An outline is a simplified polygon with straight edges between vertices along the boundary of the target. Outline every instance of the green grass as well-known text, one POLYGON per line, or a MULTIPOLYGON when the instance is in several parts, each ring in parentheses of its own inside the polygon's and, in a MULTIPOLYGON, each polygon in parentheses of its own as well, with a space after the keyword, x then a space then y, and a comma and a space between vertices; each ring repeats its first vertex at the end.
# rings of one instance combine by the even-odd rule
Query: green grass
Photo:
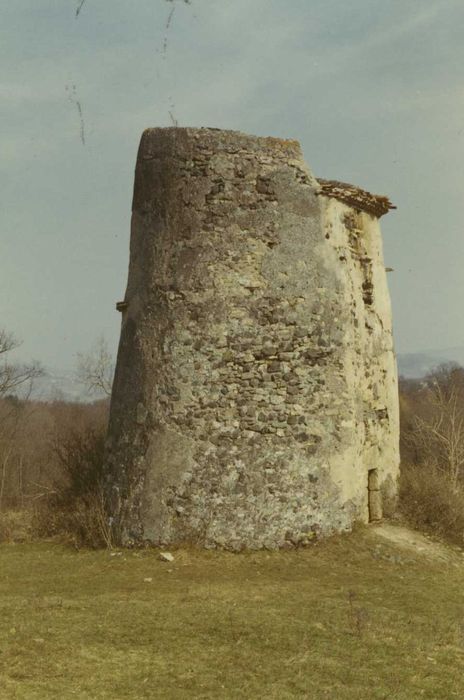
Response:
POLYGON ((0 551, 0 699, 133 698, 235 698, 283 700, 287 698, 393 700, 464 698, 464 566, 454 552, 446 563, 427 559, 419 553, 403 551, 378 539, 375 531, 363 530, 297 551, 235 554, 189 550, 176 551, 174 564, 160 562, 155 551, 124 552, 120 557, 107 552, 75 551, 53 544, 2 545, 0 551))

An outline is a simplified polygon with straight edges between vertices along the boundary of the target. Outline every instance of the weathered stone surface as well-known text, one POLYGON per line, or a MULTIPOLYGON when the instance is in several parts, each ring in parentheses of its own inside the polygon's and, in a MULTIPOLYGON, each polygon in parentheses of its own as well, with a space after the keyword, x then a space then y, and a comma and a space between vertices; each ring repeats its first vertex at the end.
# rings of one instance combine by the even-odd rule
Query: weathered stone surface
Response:
POLYGON ((377 218, 323 193, 304 161, 298 143, 219 130, 170 128, 147 130, 142 137, 137 162, 133 206, 129 279, 122 312, 122 329, 111 408, 107 456, 110 501, 116 538, 124 544, 147 542, 164 545, 186 541, 232 549, 289 546, 332 532, 350 528, 354 521, 369 519, 368 472, 377 468, 379 492, 394 498, 398 468, 398 424, 396 367, 392 344, 390 307, 377 218))

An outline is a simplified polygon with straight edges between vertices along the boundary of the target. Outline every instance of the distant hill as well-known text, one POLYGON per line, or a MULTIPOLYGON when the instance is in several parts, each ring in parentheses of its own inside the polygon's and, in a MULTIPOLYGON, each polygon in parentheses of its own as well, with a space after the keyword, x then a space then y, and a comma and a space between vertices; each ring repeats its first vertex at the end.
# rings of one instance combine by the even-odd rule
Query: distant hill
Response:
POLYGON ((38 379, 35 383, 32 396, 35 400, 48 401, 52 401, 59 400, 71 402, 85 402, 90 401, 100 397, 90 396, 86 389, 81 383, 77 381, 74 370, 47 368, 44 376, 38 379))
POLYGON ((458 346, 452 348, 433 350, 415 353, 399 353, 397 357, 399 375, 409 379, 420 378, 426 375, 440 365, 445 363, 454 362, 464 366, 464 346, 458 346))

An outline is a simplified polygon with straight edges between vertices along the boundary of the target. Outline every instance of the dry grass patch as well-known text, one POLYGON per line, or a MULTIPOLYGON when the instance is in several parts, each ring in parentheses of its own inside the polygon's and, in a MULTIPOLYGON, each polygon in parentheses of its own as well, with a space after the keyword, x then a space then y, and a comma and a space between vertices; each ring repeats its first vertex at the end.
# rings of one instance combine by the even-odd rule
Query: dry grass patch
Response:
POLYGON ((442 473, 427 465, 417 465, 403 464, 400 481, 400 503, 401 511, 411 525, 436 535, 460 546, 464 546, 464 487, 462 483, 455 485, 442 473))
POLYGON ((160 562, 155 551, 75 552, 57 545, 5 545, 0 548, 0 697, 33 700, 37 698, 164 698, 261 698, 281 700, 288 698, 394 700, 446 700, 464 697, 464 604, 462 556, 449 549, 447 561, 434 561, 383 540, 372 529, 333 539, 305 550, 237 554, 178 550, 173 563, 160 562))
POLYGON ((23 510, 9 510, 4 512, 0 512, 0 543, 15 543, 30 542, 33 538, 33 528, 34 530, 33 514, 31 511, 23 510))

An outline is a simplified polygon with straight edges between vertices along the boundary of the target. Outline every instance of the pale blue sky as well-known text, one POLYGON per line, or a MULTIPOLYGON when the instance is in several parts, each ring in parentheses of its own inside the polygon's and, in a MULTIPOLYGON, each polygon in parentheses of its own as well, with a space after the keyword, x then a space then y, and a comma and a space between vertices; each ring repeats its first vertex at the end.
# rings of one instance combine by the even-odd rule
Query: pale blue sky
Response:
POLYGON ((113 306, 123 296, 126 283, 133 174, 139 137, 145 127, 171 125, 170 112, 180 125, 213 126, 299 139, 312 172, 322 177, 345 180, 390 197, 399 209, 382 219, 386 264, 396 269, 389 277, 393 302, 396 345, 400 352, 464 345, 464 246, 463 223, 464 148, 464 2, 458 0, 193 0, 188 5, 182 0, 85 0, 77 19, 75 13, 82 0, 0 0, 0 89, 1 281, 0 324, 24 340, 22 354, 59 368, 72 367, 77 352, 84 351, 103 333, 115 350, 119 334, 119 316, 113 306), (82 107, 82 133, 77 102, 82 107))

